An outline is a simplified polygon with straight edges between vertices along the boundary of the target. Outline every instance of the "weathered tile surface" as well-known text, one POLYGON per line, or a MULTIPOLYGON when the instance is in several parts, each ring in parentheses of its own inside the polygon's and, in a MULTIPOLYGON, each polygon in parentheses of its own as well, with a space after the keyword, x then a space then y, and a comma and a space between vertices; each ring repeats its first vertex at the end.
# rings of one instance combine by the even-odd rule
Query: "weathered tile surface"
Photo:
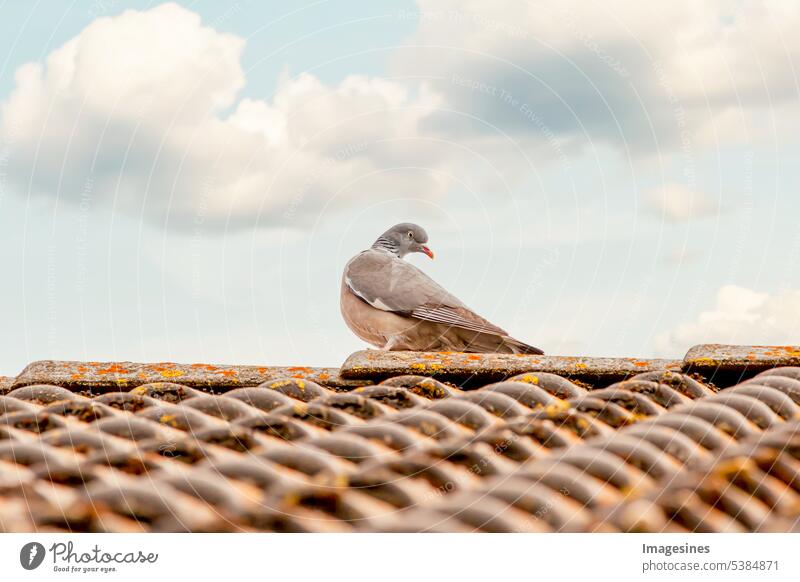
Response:
MULTIPOLYGON (((334 369, 115 363, 35 362, 13 381, 0 381, 0 531, 792 531, 800 521, 800 371, 784 348, 766 348, 755 357, 775 357, 753 378, 751 348, 716 350, 727 371, 748 378, 735 385, 706 383, 701 371, 707 347, 691 351, 685 362, 554 358, 521 363, 496 356, 385 354, 344 381, 334 369), (450 368, 433 379, 431 363, 450 368), (469 372, 467 387, 439 379, 463 380, 469 372), (585 364, 581 374, 573 374, 574 364, 585 364)), ((352 370, 366 355, 357 353, 344 367, 352 370)))

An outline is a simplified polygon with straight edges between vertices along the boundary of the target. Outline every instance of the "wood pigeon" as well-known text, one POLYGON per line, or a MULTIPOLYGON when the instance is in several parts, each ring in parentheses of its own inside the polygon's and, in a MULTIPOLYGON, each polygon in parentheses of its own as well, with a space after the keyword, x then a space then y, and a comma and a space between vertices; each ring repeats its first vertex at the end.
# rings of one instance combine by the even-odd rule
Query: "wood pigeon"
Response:
POLYGON ((421 252, 433 259, 433 253, 426 245, 428 237, 424 229, 412 223, 402 223, 392 227, 380 236, 371 247, 352 258, 345 267, 342 280, 340 304, 342 314, 348 326, 359 338, 383 350, 486 352, 522 354, 544 354, 541 350, 510 337, 507 332, 478 315, 417 268, 402 258, 409 253, 421 252))

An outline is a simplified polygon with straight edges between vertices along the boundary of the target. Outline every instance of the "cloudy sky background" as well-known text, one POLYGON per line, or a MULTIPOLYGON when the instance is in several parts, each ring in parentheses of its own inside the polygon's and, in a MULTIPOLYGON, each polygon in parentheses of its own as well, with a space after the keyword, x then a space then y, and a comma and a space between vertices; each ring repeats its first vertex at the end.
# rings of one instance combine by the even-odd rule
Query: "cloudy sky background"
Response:
POLYGON ((479 312, 551 354, 678 357, 699 342, 800 343, 800 93, 800 8, 795 1, 678 1, 660 6, 631 2, 425 0, 414 2, 174 3, 99 1, 0 4, 0 273, 0 373, 13 374, 34 358, 335 365, 364 345, 345 328, 338 311, 339 276, 345 261, 395 222, 410 220, 426 226, 438 259, 410 258, 479 312))

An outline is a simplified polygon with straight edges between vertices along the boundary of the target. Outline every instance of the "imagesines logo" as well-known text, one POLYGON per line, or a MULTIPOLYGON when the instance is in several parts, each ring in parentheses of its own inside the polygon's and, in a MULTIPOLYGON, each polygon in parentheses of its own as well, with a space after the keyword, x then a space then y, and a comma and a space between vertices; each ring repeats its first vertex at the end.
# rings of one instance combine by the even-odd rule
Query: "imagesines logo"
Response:
POLYGON ((27 570, 33 570, 40 566, 44 559, 46 554, 44 546, 37 542, 29 542, 23 546, 20 552, 20 562, 23 568, 27 570))

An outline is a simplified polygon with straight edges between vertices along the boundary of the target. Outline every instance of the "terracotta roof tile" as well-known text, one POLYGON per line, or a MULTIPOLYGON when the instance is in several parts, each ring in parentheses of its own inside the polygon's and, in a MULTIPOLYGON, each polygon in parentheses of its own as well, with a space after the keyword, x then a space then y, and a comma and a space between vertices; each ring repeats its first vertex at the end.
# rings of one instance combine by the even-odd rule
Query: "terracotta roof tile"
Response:
POLYGON ((333 369, 113 363, 36 362, 18 377, 0 382, 0 530, 13 531, 792 531, 800 518, 800 368, 788 348, 705 347, 681 361, 610 360, 396 353, 354 354, 341 372, 333 369), (371 362, 369 372, 345 373, 366 358, 371 362))

